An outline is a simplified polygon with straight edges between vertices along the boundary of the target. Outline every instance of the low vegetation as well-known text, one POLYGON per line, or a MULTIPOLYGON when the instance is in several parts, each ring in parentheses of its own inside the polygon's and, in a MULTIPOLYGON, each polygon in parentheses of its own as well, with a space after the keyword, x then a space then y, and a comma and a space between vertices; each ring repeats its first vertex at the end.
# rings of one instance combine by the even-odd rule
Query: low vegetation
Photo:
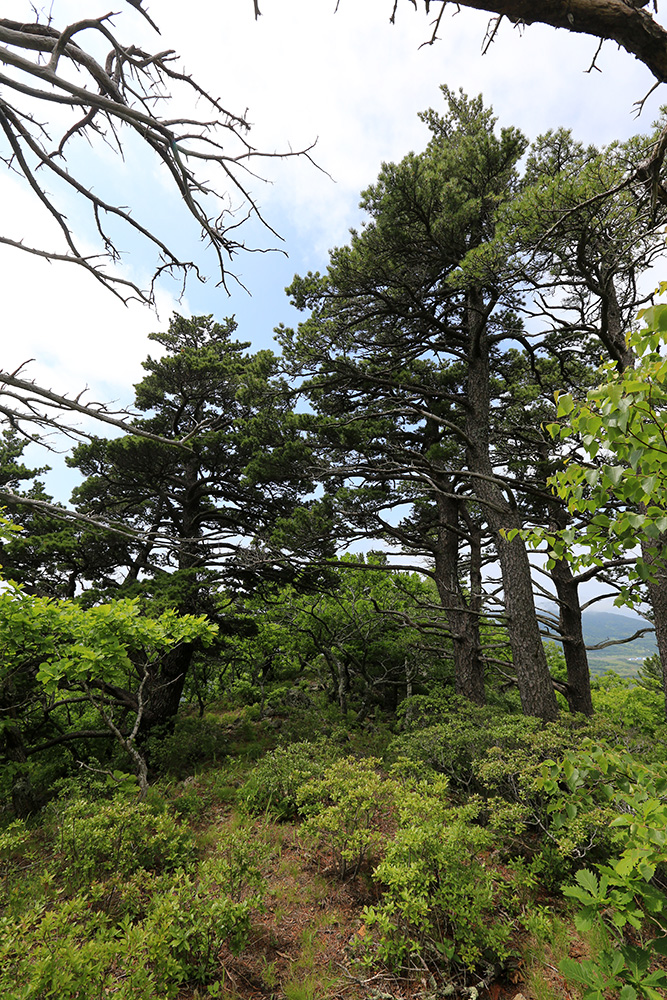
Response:
POLYGON ((143 802, 132 774, 84 768, 54 784, 49 802, 36 814, 19 820, 5 807, 1 844, 0 991, 7 998, 180 998, 281 996, 293 1000, 339 997, 449 996, 507 998, 520 994, 538 1000, 656 999, 667 994, 667 909, 667 728, 661 720, 659 695, 640 728, 622 719, 624 703, 631 720, 637 689, 619 681, 595 692, 604 709, 613 693, 617 711, 547 724, 496 708, 471 706, 452 694, 413 697, 411 711, 393 719, 379 712, 360 726, 313 698, 288 724, 287 714, 257 718, 257 705, 215 704, 200 720, 186 712, 161 745, 153 737, 153 780, 143 802), (192 761, 198 733, 209 757, 192 761))

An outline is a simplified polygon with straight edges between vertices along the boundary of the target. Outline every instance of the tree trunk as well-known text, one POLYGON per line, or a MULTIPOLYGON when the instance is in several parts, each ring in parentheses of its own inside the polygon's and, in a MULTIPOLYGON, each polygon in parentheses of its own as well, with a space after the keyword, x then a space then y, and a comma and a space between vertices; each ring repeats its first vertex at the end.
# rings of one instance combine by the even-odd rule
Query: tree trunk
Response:
MULTIPOLYGON (((656 574, 657 578, 655 582, 650 582, 647 587, 649 600, 652 610, 659 655, 662 667, 663 681, 663 688, 665 695, 665 711, 667 716, 667 571, 659 569, 656 574)), ((655 566, 658 554, 667 553, 667 534, 656 540, 644 539, 641 544, 642 554, 648 566, 655 566)), ((619 362, 619 367, 621 371, 634 366, 635 354, 630 350, 628 355, 619 362)), ((615 332, 618 337, 624 332, 619 309, 615 332)), ((614 287, 614 301, 617 301, 616 296, 614 287)))
POLYGON ((505 17, 515 24, 541 23, 572 32, 584 33, 600 39, 610 39, 644 63, 658 81, 667 80, 667 30, 636 0, 556 0, 460 0, 460 5, 505 17))
POLYGON ((660 659, 662 667, 663 689, 665 696, 665 712, 667 716, 667 568, 665 561, 667 554, 667 537, 663 536, 658 540, 645 540, 642 544, 642 554, 647 565, 653 568, 657 578, 656 582, 648 582, 648 593, 653 613, 653 620, 660 659))
POLYGON ((567 689, 566 696, 571 713, 579 712, 589 716, 593 715, 589 668, 583 632, 582 615, 578 591, 578 584, 573 575, 568 560, 558 560, 551 573, 559 605, 560 631, 567 671, 567 689))
POLYGON ((437 495, 439 519, 438 544, 435 553, 435 579, 453 645, 453 650, 456 693, 479 705, 485 705, 484 671, 479 634, 479 619, 467 602, 462 591, 459 576, 459 514, 460 502, 448 496, 437 495))
MULTIPOLYGON (((38 807, 33 787, 27 769, 23 773, 19 772, 13 779, 11 791, 12 803, 16 817, 20 819, 26 819, 37 811, 38 807)), ((18 727, 11 723, 5 727, 4 736, 7 757, 10 761, 25 765, 28 759, 25 749, 23 737, 18 727)))
POLYGON ((520 517, 508 508, 506 513, 500 516, 494 515, 492 525, 497 533, 497 548, 501 570, 508 630, 513 664, 516 673, 519 692, 524 713, 548 720, 557 719, 559 712, 552 680, 549 671, 539 629, 534 601, 531 569, 524 543, 518 536, 509 542, 498 532, 520 526, 520 517))
POLYGON ((524 713, 550 720, 557 718, 559 710, 541 638, 534 601, 531 569, 524 542, 518 536, 509 541, 502 531, 522 528, 522 522, 515 504, 509 500, 495 477, 490 453, 490 389, 488 319, 493 303, 485 304, 481 292, 470 290, 467 297, 467 321, 469 338, 466 433, 469 471, 473 473, 476 493, 484 505, 489 524, 494 533, 501 570, 507 621, 513 663, 524 713))
POLYGON ((173 727, 180 703, 185 682, 193 654, 193 645, 188 643, 181 643, 171 650, 163 657, 158 671, 151 675, 145 689, 145 708, 141 726, 142 735, 146 735, 156 728, 162 726, 173 727))

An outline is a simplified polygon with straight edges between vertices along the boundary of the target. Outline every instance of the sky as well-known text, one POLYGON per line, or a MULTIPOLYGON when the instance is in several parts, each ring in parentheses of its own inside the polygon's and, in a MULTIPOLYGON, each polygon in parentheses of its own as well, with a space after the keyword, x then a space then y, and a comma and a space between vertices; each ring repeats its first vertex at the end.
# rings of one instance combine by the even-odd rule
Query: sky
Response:
MULTIPOLYGON (((148 353, 147 333, 165 328, 174 309, 185 314, 236 315, 240 337, 259 347, 271 346, 273 327, 298 320, 283 291, 295 273, 325 268, 329 249, 346 241, 349 228, 359 222, 359 192, 375 179, 382 164, 424 147, 428 132, 417 116, 422 109, 442 106, 439 84, 483 94, 503 125, 517 125, 531 138, 551 127, 568 126, 583 140, 603 143, 649 129, 663 98, 660 89, 649 98, 640 122, 633 115, 633 106, 651 87, 653 80, 643 66, 608 42, 597 59, 601 72, 586 73, 596 49, 596 40, 535 25, 521 32, 505 22, 488 54, 480 54, 488 16, 464 9, 444 18, 439 42, 419 47, 430 35, 429 19, 406 0, 400 2, 395 25, 388 23, 393 0, 341 0, 335 14, 335 0, 262 0, 262 16, 255 21, 252 0, 147 1, 147 6, 163 30, 159 37, 128 4, 114 22, 119 39, 155 49, 173 48, 182 56, 182 67, 234 111, 245 112, 254 126, 249 139, 264 151, 301 149, 317 140, 313 154, 322 172, 306 160, 264 161, 260 166, 271 183, 250 179, 251 189, 266 218, 284 241, 254 227, 247 237, 259 247, 279 247, 286 253, 248 254, 235 259, 234 269, 250 294, 230 282, 231 296, 215 284, 213 264, 159 165, 132 145, 124 162, 103 146, 81 153, 86 180, 99 190, 105 184, 138 214, 143 211, 185 252, 193 254, 212 278, 204 287, 192 281, 179 304, 176 286, 162 285, 157 313, 138 305, 123 307, 86 275, 69 265, 43 263, 12 249, 1 248, 3 368, 12 368, 32 357, 29 374, 61 391, 78 392, 87 384, 96 398, 122 398, 141 375, 140 362, 148 353)), ((3 229, 27 240, 41 238, 50 223, 27 185, 0 171, 3 229)), ((50 0, 53 22, 59 26, 102 11, 93 0, 50 0)), ((154 260, 126 239, 125 273, 142 283, 154 260)), ((29 19, 31 4, 25 0, 4 0, 3 14, 29 19)), ((76 228, 78 207, 72 202, 70 216, 76 228)))
MULTIPOLYGON (((143 212, 186 254, 194 255, 211 278, 204 286, 192 281, 180 303, 176 288, 165 283, 157 293, 157 312, 136 304, 123 306, 86 274, 69 265, 45 262, 0 246, 2 367, 12 370, 30 360, 23 372, 43 385, 74 395, 89 386, 88 399, 130 401, 132 384, 142 377, 141 361, 156 347, 147 341, 149 332, 167 328, 171 313, 237 316, 239 339, 250 341, 255 349, 271 346, 274 326, 299 322, 283 291, 295 273, 325 269, 329 249, 346 241, 350 227, 360 223, 359 192, 375 180, 382 163, 424 148, 428 133, 417 112, 442 106, 440 84, 482 95, 504 125, 516 125, 531 139, 550 128, 571 127, 579 140, 601 144, 649 130, 665 97, 663 86, 648 98, 639 121, 634 108, 654 84, 645 66, 607 42, 596 60, 600 71, 588 72, 598 41, 535 25, 521 31, 504 21, 487 55, 481 52, 489 16, 449 5, 436 44, 423 45, 432 32, 421 2, 417 11, 408 0, 399 0, 395 25, 389 23, 394 0, 338 0, 307 0, 260 0, 261 18, 254 19, 252 0, 144 0, 161 29, 160 37, 126 2, 116 4, 115 31, 120 40, 151 50, 173 49, 182 57, 182 67, 228 107, 254 123, 250 139, 259 150, 282 151, 316 144, 312 154, 321 170, 305 159, 265 160, 260 164, 266 180, 249 179, 251 192, 282 241, 252 225, 247 238, 260 247, 279 247, 283 252, 240 255, 232 267, 250 294, 230 282, 231 295, 215 284, 214 268, 194 224, 189 224, 159 165, 130 143, 123 161, 105 147, 79 148, 69 166, 83 170, 90 185, 113 192, 138 215, 143 212)), ((28 241, 46 236, 50 223, 31 191, 16 177, 0 170, 3 233, 28 241)), ((59 26, 109 10, 93 0, 37 0, 36 7, 59 26)), ((142 284, 155 261, 131 240, 125 240, 124 273, 142 284)), ((29 0, 3 0, 3 17, 32 20, 29 0)), ((73 482, 54 458, 55 472, 48 486, 58 494, 73 482)), ((84 226, 74 201, 67 212, 74 227, 84 226)))

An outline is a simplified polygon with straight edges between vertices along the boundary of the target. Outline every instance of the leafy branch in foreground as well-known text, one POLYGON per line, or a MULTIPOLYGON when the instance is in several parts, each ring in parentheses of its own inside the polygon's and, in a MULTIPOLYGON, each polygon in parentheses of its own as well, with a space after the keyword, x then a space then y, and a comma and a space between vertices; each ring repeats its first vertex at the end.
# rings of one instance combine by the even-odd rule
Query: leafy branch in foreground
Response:
MULTIPOLYGON (((643 538, 654 541, 662 550, 667 524, 667 359, 659 353, 667 332, 667 304, 660 304, 639 312, 645 328, 629 335, 628 342, 638 358, 634 367, 620 372, 612 362, 601 367, 599 384, 588 393, 585 401, 578 401, 570 394, 560 394, 557 399, 559 423, 550 423, 546 428, 556 441, 573 445, 576 453, 550 481, 558 496, 566 502, 571 513, 589 515, 587 522, 576 529, 568 528, 556 534, 537 529, 525 533, 532 543, 547 542, 551 559, 566 557, 577 566, 598 565, 619 555, 631 553, 643 538)), ((650 580, 655 573, 655 564, 643 552, 637 557, 629 572, 634 583, 650 580)), ((629 604, 636 600, 636 590, 626 588, 621 599, 629 604)), ((660 291, 667 292, 667 283, 662 283, 660 291)))
POLYGON ((584 1000, 602 1000, 612 989, 621 1000, 659 1000, 667 983, 667 974, 661 969, 651 971, 653 956, 667 954, 667 898, 654 881, 654 876, 667 860, 667 782, 659 767, 643 764, 631 755, 586 741, 581 750, 569 753, 558 763, 548 759, 542 766, 542 775, 536 785, 550 797, 549 810, 554 822, 571 823, 579 813, 587 814, 600 799, 619 813, 609 826, 616 848, 607 863, 597 865, 599 876, 587 868, 576 872, 575 884, 564 887, 564 893, 579 903, 581 908, 575 919, 577 930, 586 932, 597 926, 606 944, 596 959, 578 962, 568 958, 561 962, 560 971, 568 978, 585 986, 584 1000), (629 927, 635 940, 628 942, 626 932, 629 927))
MULTIPOLYGON (((31 757, 56 747, 88 745, 91 739, 113 738, 131 759, 143 796, 147 789, 147 764, 137 745, 140 734, 150 720, 164 680, 162 673, 163 660, 180 645, 198 643, 211 644, 218 630, 202 616, 180 616, 172 609, 153 619, 142 614, 137 600, 119 600, 87 609, 69 600, 55 600, 31 596, 9 582, 0 589, 0 755, 4 760, 4 779, 21 788, 27 812, 32 809, 28 762, 31 757)), ((0 537, 7 538, 14 528, 0 515, 0 537)))
MULTIPOLYGON (((667 360, 661 353, 667 331, 667 304, 660 303, 638 313, 644 327, 628 336, 628 344, 636 359, 634 366, 621 371, 612 362, 601 367, 599 384, 587 393, 585 401, 577 401, 570 393, 557 396, 557 415, 562 422, 547 424, 548 433, 562 446, 568 443, 572 457, 564 456, 564 467, 550 479, 551 486, 573 514, 583 515, 583 523, 556 532, 541 528, 520 532, 535 548, 546 541, 550 566, 564 557, 576 566, 602 566, 620 557, 628 564, 628 584, 622 587, 615 603, 637 606, 643 601, 642 587, 646 585, 653 608, 657 638, 663 669, 663 684, 667 700, 667 636, 664 625, 664 586, 667 579, 667 360)), ((660 284, 659 293, 667 292, 667 283, 660 284)))

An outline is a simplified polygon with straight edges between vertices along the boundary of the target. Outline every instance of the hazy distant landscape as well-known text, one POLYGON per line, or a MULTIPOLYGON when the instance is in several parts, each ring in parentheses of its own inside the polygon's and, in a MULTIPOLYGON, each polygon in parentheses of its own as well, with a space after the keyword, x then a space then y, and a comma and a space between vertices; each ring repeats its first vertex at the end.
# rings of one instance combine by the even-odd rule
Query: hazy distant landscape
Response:
MULTIPOLYGON (((589 665, 592 674, 600 674, 611 669, 624 676, 635 676, 644 658, 658 652, 654 634, 650 632, 630 642, 609 646, 599 649, 589 649, 588 654, 589 665)), ((644 619, 623 613, 587 611, 583 613, 583 627, 587 647, 595 646, 608 641, 626 638, 644 627, 650 627, 650 623, 644 619)))

